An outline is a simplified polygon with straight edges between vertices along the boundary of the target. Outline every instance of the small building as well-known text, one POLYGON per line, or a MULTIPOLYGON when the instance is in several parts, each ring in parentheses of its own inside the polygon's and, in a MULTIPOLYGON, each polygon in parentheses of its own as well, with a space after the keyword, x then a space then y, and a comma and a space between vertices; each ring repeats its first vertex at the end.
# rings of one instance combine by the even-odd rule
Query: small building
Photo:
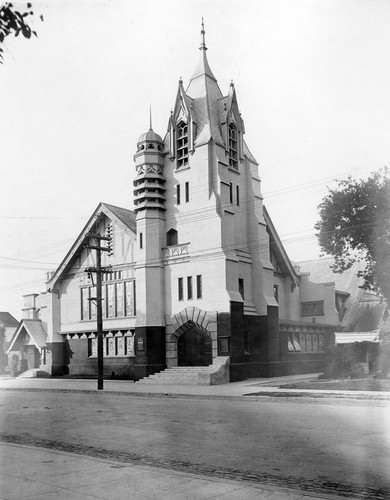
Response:
POLYGON ((338 323, 335 333, 335 339, 336 345, 350 350, 361 365, 365 373, 371 373, 377 369, 376 365, 380 350, 380 329, 389 318, 389 312, 386 304, 380 296, 372 292, 362 289, 363 279, 358 273, 364 269, 365 263, 361 261, 353 264, 351 268, 341 273, 334 273, 332 266, 334 262, 333 258, 324 258, 315 260, 300 262, 296 264, 302 274, 306 274, 309 278, 325 285, 331 281, 336 287, 335 296, 335 303, 338 314, 338 323))
POLYGON ((9 346, 10 342, 19 323, 9 312, 0 312, 0 369, 0 373, 4 373, 8 368, 8 363, 7 350, 9 346))
POLYGON ((6 351, 8 359, 8 366, 9 370, 16 374, 22 373, 28 370, 39 369, 41 365, 45 363, 47 344, 46 346, 47 334, 47 324, 45 320, 46 304, 46 293, 40 294, 32 294, 24 295, 23 319, 18 323, 8 344, 6 351))

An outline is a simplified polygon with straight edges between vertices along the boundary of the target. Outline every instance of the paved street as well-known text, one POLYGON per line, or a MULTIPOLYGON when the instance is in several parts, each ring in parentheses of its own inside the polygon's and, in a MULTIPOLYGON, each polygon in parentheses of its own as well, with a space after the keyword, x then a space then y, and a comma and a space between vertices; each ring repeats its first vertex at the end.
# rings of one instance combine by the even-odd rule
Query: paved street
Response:
POLYGON ((171 471, 196 474, 216 479, 220 478, 288 488, 294 487, 313 493, 337 493, 354 498, 389 498, 390 454, 390 405, 385 402, 345 400, 339 401, 316 400, 309 398, 278 399, 268 398, 247 399, 241 398, 208 399, 196 397, 135 396, 93 392, 89 393, 41 391, 9 391, 1 391, 1 438, 3 442, 34 446, 129 464, 155 467, 171 471))

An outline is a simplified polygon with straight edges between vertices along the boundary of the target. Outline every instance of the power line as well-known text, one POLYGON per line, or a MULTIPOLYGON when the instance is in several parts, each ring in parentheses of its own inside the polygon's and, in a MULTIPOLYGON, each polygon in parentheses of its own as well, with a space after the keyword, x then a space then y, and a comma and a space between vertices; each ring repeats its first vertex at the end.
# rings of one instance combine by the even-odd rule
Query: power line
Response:
POLYGON ((71 217, 49 216, 6 216, 0 215, 0 219, 22 220, 36 221, 57 220, 79 220, 83 219, 84 221, 84 217, 71 217))
POLYGON ((0 255, 0 259, 2 259, 14 261, 31 263, 38 264, 57 265, 57 263, 53 263, 34 261, 28 260, 1 256, 0 255))

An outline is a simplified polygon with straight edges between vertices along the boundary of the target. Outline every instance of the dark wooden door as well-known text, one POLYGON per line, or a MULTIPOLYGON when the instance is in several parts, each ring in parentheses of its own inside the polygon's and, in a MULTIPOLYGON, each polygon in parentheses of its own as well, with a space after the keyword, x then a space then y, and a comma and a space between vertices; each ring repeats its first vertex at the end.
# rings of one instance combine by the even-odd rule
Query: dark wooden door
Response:
POLYGON ((35 346, 33 345, 28 345, 30 346, 26 346, 27 350, 27 369, 39 368, 39 362, 40 358, 39 356, 39 352, 35 346))
POLYGON ((212 362, 212 342, 210 336, 198 328, 194 327, 182 334, 178 341, 178 366, 209 366, 212 362))

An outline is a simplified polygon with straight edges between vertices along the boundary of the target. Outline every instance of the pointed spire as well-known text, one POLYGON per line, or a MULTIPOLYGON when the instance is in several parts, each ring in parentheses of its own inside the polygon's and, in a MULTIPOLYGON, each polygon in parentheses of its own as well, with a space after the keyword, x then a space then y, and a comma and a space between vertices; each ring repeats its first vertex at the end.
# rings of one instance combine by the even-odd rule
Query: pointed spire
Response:
POLYGON ((150 130, 152 130, 152 117, 151 104, 150 107, 150 130))
POLYGON ((204 75, 211 77, 212 79, 216 81, 216 79, 211 70, 208 63, 206 53, 207 48, 205 41, 205 36, 204 21, 202 16, 201 43, 201 47, 200 45, 199 50, 201 50, 200 59, 197 67, 191 79, 192 80, 199 76, 204 75))
POLYGON ((207 48, 205 42, 205 36, 204 21, 202 16, 202 22, 201 39, 201 45, 199 49, 204 51, 208 49, 207 48))

